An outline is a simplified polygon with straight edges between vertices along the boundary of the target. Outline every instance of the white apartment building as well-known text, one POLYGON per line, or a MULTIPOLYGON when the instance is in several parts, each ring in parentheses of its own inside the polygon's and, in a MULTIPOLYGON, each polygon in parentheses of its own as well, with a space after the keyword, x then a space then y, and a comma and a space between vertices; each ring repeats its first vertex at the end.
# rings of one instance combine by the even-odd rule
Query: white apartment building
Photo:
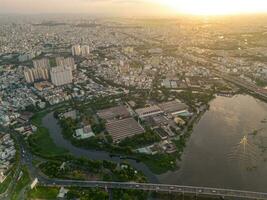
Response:
POLYGON ((50 63, 49 59, 45 58, 37 60, 33 60, 33 64, 34 68, 41 68, 39 67, 49 68, 50 67, 50 63))
POLYGON ((37 80, 49 80, 49 72, 48 68, 44 67, 40 67, 28 68, 26 67, 24 70, 24 76, 27 83, 32 83, 36 81, 37 80))
POLYGON ((81 47, 81 56, 86 56, 90 55, 90 49, 88 45, 84 45, 82 46, 81 47))
POLYGON ((77 56, 81 55, 81 46, 79 45, 76 45, 72 46, 72 54, 73 56, 77 56))
POLYGON ((33 70, 29 68, 25 68, 24 71, 24 76, 27 83, 33 83, 35 80, 33 72, 33 70))
POLYGON ((79 45, 75 45, 73 46, 72 47, 72 55, 75 56, 86 56, 90 55, 90 47, 87 45, 81 45, 83 46, 79 45))
POLYGON ((67 67, 71 67, 73 71, 74 69, 75 71, 76 67, 75 63, 74 58, 70 57, 66 58, 62 57, 57 57, 56 60, 56 65, 58 66, 67 67))
POLYGON ((60 66, 52 68, 50 72, 51 78, 52 83, 57 86, 61 86, 63 85, 72 83, 73 77, 72 73, 72 69, 69 67, 65 67, 60 66))

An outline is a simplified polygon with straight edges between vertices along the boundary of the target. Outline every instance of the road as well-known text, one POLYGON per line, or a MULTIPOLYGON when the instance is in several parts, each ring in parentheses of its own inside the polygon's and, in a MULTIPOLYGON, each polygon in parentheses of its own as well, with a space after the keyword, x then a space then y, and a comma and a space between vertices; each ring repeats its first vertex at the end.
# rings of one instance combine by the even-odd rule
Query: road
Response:
POLYGON ((267 92, 265 92, 259 87, 253 83, 247 81, 243 79, 238 76, 234 76, 224 72, 217 70, 216 67, 218 67, 222 65, 222 63, 207 58, 203 56, 198 55, 197 57, 206 61, 202 62, 202 64, 208 68, 213 74, 221 78, 238 86, 242 88, 244 88, 251 92, 253 94, 255 94, 262 98, 262 99, 267 100, 267 92))
POLYGON ((161 192, 176 193, 196 195, 205 195, 217 197, 233 197, 245 199, 256 199, 261 200, 267 199, 267 193, 262 193, 246 191, 235 190, 223 189, 212 188, 202 187, 180 186, 176 185, 154 184, 148 183, 129 183, 115 182, 93 181, 86 181, 64 180, 53 180, 53 183, 46 183, 46 181, 40 181, 40 184, 51 187, 58 186, 69 187, 71 186, 93 188, 114 189, 125 189, 149 191, 161 192))
POLYGON ((255 85, 244 80, 241 80, 240 78, 229 75, 225 73, 220 72, 213 70, 213 73, 217 76, 227 81, 235 84, 250 91, 255 94, 259 95, 262 98, 266 100, 267 100, 267 93, 262 92, 260 88, 255 85))

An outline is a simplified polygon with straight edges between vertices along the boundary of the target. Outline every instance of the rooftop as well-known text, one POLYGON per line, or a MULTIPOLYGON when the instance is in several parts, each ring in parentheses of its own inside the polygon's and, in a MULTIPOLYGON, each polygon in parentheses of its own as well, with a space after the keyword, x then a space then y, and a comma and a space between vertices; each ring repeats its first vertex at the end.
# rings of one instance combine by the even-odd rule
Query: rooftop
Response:
POLYGON ((132 136, 144 133, 144 130, 142 126, 138 124, 136 120, 132 118, 128 118, 120 120, 119 120, 108 123, 106 126, 108 132, 112 137, 115 142, 121 141, 122 140, 128 137, 132 137, 132 136))
POLYGON ((163 103, 162 103, 158 105, 163 111, 167 113, 171 113, 171 114, 173 113, 182 111, 188 109, 188 106, 186 104, 182 103, 177 100, 172 101, 163 103))
POLYGON ((135 111, 139 116, 142 115, 148 114, 151 113, 161 112, 160 106, 159 108, 157 105, 153 105, 153 106, 148 107, 135 110, 135 111))
POLYGON ((118 106, 102 110, 98 111, 97 115, 101 118, 107 120, 111 120, 117 118, 126 118, 131 116, 130 113, 126 107, 122 105, 123 106, 118 106))

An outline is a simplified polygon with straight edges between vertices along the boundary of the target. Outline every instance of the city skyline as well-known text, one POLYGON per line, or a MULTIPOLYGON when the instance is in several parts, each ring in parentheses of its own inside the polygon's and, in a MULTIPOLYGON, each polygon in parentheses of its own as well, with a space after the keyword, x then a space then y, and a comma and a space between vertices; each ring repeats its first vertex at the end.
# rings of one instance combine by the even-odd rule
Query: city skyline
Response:
POLYGON ((135 200, 166 199, 181 200, 250 199, 267 200, 266 177, 267 173, 267 2, 261 0, 47 0, 0 0, 0 187, 0 200, 66 199, 97 200, 135 200))

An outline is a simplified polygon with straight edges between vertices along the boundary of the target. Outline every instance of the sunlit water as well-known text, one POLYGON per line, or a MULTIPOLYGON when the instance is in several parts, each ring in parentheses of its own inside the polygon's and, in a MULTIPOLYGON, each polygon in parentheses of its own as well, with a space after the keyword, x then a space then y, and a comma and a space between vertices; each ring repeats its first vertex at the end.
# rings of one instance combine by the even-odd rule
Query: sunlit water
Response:
POLYGON ((239 95, 231 98, 223 97, 218 97, 210 103, 210 110, 206 112, 194 129, 194 130, 185 150, 180 166, 180 170, 174 172, 170 172, 160 176, 159 178, 161 182, 166 183, 187 185, 216 187, 249 190, 267 192, 267 150, 265 153, 265 148, 267 148, 267 104, 260 101, 250 96, 239 95))

